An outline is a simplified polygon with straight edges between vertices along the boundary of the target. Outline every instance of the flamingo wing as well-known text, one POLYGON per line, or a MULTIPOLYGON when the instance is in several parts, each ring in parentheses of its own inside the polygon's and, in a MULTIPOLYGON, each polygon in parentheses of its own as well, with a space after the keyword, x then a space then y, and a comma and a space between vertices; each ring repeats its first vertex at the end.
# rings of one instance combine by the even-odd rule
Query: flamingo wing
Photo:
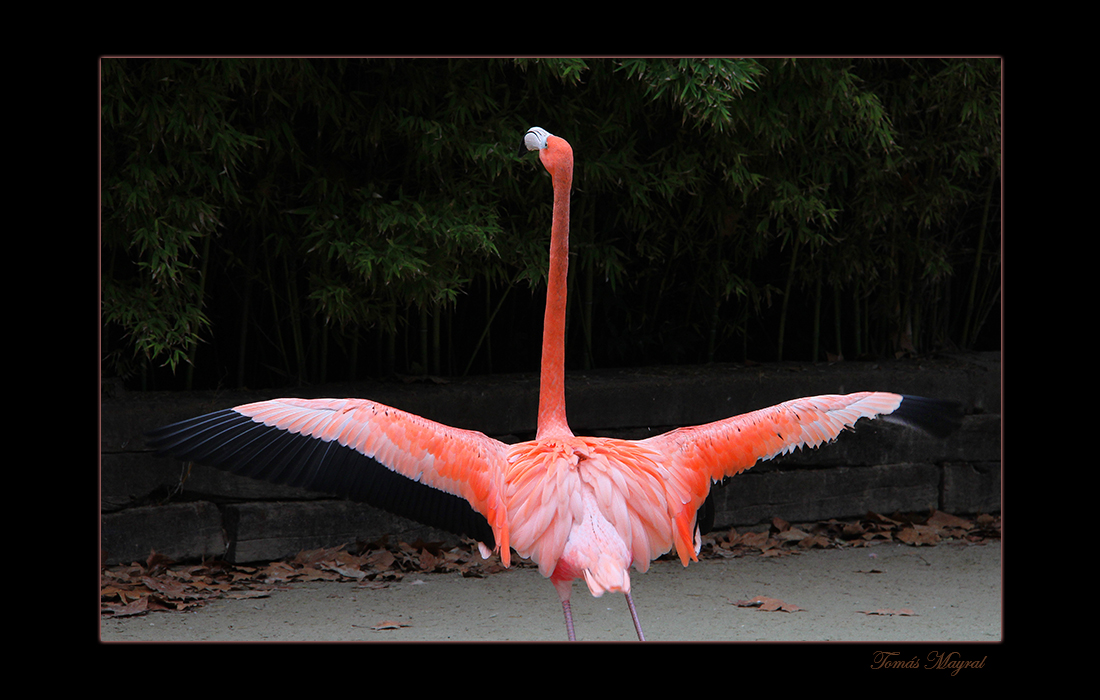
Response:
POLYGON ((950 402, 882 392, 865 392, 845 395, 827 395, 801 398, 708 424, 678 429, 641 442, 667 456, 670 476, 668 487, 678 495, 684 508, 674 515, 676 548, 684 564, 693 556, 696 513, 707 497, 711 484, 750 468, 758 462, 805 447, 813 448, 835 439, 844 429, 851 428, 861 418, 888 416, 890 420, 919 428, 938 436, 946 435, 957 426, 957 405, 950 402))
POLYGON ((162 454, 214 466, 239 475, 338 495, 370 504, 423 523, 469 536, 493 548, 499 540, 499 528, 505 528, 506 510, 501 506, 499 486, 507 445, 481 433, 449 427, 379 403, 355 399, 277 399, 230 408, 160 428, 147 434, 149 444, 162 454))

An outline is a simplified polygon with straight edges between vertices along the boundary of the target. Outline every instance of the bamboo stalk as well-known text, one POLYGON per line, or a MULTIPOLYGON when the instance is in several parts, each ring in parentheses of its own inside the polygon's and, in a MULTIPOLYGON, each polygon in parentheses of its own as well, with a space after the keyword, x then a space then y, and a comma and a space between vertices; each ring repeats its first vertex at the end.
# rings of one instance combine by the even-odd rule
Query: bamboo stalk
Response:
POLYGON ((797 260, 799 248, 799 238, 794 234, 793 239, 791 261, 785 286, 781 307, 780 324, 778 332, 777 349, 777 361, 782 361, 783 357, 785 331, 787 319, 790 296, 796 269, 797 260))

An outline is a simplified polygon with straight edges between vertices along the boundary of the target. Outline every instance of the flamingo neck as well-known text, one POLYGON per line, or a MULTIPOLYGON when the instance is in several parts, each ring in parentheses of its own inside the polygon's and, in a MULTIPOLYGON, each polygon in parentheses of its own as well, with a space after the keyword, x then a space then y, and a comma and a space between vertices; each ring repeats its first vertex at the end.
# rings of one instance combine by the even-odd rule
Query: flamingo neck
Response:
POLYGON ((567 422, 565 400, 565 339, 568 263, 568 245, 572 167, 572 151, 568 143, 558 137, 549 136, 548 147, 540 152, 540 159, 552 176, 554 197, 549 264, 549 270, 542 351, 537 439, 553 436, 573 436, 567 422))

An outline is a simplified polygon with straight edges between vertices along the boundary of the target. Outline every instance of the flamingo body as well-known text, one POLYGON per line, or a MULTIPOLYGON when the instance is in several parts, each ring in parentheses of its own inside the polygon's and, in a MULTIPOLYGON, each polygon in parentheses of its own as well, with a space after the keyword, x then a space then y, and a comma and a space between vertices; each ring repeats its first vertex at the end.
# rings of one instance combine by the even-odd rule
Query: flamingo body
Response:
POLYGON ((483 557, 495 550, 508 567, 512 551, 537 563, 541 574, 551 579, 562 603, 569 639, 574 637, 569 599, 573 580, 583 579, 593 597, 611 591, 625 594, 639 638, 645 639, 631 599, 630 567, 644 573, 652 560, 674 548, 684 566, 697 559, 701 539, 696 517, 713 484, 780 454, 829 442, 862 418, 885 416, 937 433, 950 432, 955 422, 942 402, 880 391, 803 398, 708 424, 683 428, 640 441, 574 436, 566 419, 564 395, 564 333, 569 191, 572 175, 572 150, 567 142, 535 127, 524 138, 525 148, 540 151, 540 159, 553 178, 554 206, 536 440, 509 445, 475 431, 458 429, 364 399, 278 399, 239 406, 151 431, 150 444, 160 452, 222 468, 238 474, 352 498, 478 540, 483 557))

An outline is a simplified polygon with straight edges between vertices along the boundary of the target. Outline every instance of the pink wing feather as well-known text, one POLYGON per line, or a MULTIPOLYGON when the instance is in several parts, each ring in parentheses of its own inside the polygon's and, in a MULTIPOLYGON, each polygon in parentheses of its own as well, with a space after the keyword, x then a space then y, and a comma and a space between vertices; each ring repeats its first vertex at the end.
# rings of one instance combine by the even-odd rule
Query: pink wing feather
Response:
POLYGON ((494 547, 506 533, 506 510, 501 504, 501 478, 507 445, 481 433, 450 427, 382 404, 360 399, 294 399, 290 398, 243 405, 161 428, 150 434, 150 445, 165 453, 215 466, 238 474, 354 498, 430 524, 466 533, 494 547))
POLYGON ((280 399, 239 406, 233 410, 257 422, 278 429, 328 442, 334 441, 373 459, 393 471, 413 480, 465 499, 492 522, 491 514, 499 507, 499 485, 506 445, 479 432, 450 427, 392 407, 366 400, 354 399, 280 399))
POLYGON ((694 535, 696 513, 707 497, 711 484, 750 468, 758 462, 805 447, 813 448, 834 439, 846 428, 850 428, 861 418, 893 413, 901 406, 905 397, 893 393, 865 392, 846 395, 829 395, 801 398, 708 424, 677 429, 639 442, 666 455, 671 487, 678 495, 684 506, 675 517, 674 534, 677 550, 683 563, 695 558, 694 535))

